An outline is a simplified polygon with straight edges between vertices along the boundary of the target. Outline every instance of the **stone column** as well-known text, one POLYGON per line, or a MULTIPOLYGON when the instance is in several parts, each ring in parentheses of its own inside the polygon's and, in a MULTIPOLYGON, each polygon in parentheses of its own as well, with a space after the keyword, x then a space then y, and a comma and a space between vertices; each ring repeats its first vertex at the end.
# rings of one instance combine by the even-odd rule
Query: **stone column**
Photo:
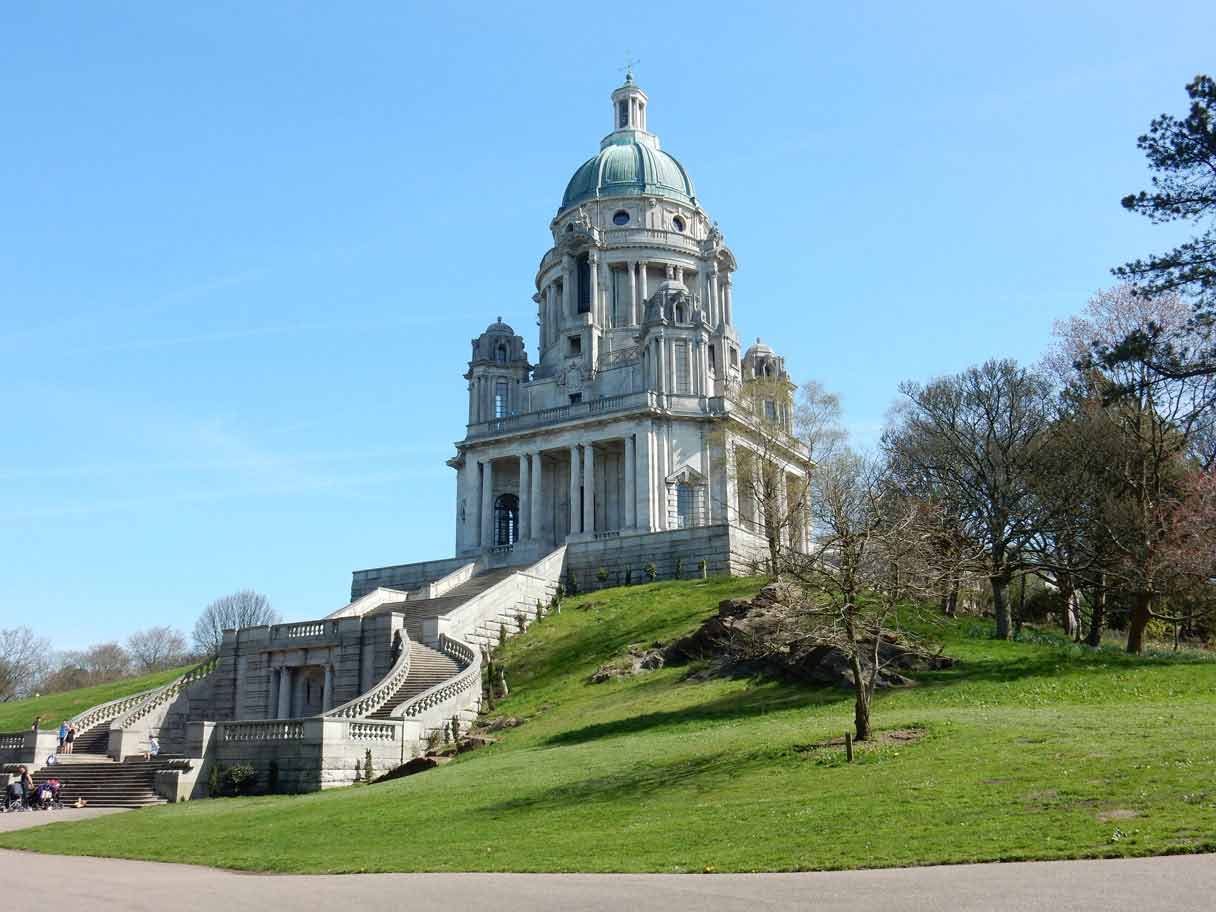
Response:
POLYGON ((723 306, 724 322, 728 325, 733 325, 732 287, 732 283, 729 271, 725 274, 723 282, 723 306))
POLYGON ((280 681, 278 691, 277 719, 290 718, 291 714, 293 677, 291 668, 284 666, 280 668, 280 681))
POLYGON ((597 251, 591 250, 588 255, 589 307, 592 322, 602 325, 603 323, 599 301, 599 256, 597 251))
POLYGON ((569 452, 570 458, 569 505, 569 532, 571 536, 579 534, 581 530, 580 493, 580 466, 579 449, 577 445, 572 445, 569 452))
POLYGON ((542 454, 538 451, 532 455, 531 484, 531 498, 530 537, 535 541, 539 541, 543 538, 542 487, 542 454))
POLYGON ((711 261, 708 279, 708 304, 711 316, 710 321, 712 327, 716 328, 722 320, 719 289, 720 280, 717 263, 711 261))
POLYGON ((635 437, 631 434, 625 437, 624 462, 624 476, 625 508, 624 525, 626 529, 633 529, 636 525, 636 510, 637 504, 635 472, 635 437))
POLYGON ((529 472, 529 454, 519 454, 519 525, 518 536, 520 541, 525 541, 534 537, 531 528, 531 486, 529 472))
POLYGON ((562 267, 563 288, 562 293, 562 309, 567 319, 574 317, 577 309, 575 288, 576 282, 576 273, 575 260, 572 254, 563 254, 562 267))
POLYGON ((493 537, 493 472, 491 460, 486 460, 482 464, 481 520, 481 549, 487 549, 491 548, 496 544, 493 537))
POLYGON ((595 486, 594 469, 594 446, 590 443, 586 443, 583 449, 584 460, 583 465, 583 527, 584 533, 590 535, 595 531, 594 512, 594 492, 595 486))
POLYGON ((267 657, 267 695, 266 718, 275 718, 277 715, 279 696, 279 689, 281 681, 280 673, 280 669, 269 667, 269 654, 267 657))
POLYGON ((638 262, 639 276, 640 297, 639 306, 639 324, 643 321, 645 317, 644 309, 646 301, 648 297, 647 280, 647 262, 643 260, 638 262))
POLYGON ((650 531, 653 527, 650 504, 653 451, 651 446, 650 423, 646 422, 637 435, 635 446, 636 464, 634 476, 635 518, 637 528, 642 531, 650 531))
POLYGON ((637 325, 641 323, 640 310, 638 302, 637 269, 639 264, 635 261, 629 263, 629 271, 630 281, 629 285, 630 317, 630 321, 631 325, 637 325))
POLYGON ((327 711, 332 708, 333 684, 333 665, 325 665, 322 701, 322 712, 327 711))

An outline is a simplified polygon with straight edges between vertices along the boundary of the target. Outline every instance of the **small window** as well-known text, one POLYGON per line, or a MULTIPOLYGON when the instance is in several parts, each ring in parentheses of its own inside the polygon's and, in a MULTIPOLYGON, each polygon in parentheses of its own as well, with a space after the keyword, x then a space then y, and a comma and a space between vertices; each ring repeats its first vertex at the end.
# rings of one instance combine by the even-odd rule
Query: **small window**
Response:
POLYGON ((625 99, 618 102, 618 129, 622 129, 628 126, 628 103, 625 99))
POLYGON ((714 345, 710 344, 708 347, 708 364, 710 371, 716 374, 716 354, 714 345))
POLYGON ((628 212, 624 210, 619 210, 613 214, 613 222, 615 225, 622 226, 628 224, 630 220, 630 216, 628 212))
POLYGON ((570 404, 576 404, 582 402, 582 396, 581 392, 579 393, 573 393, 569 395, 570 404))
POLYGON ((573 223, 569 223, 567 226, 566 231, 567 233, 571 233, 574 231, 575 227, 573 223))
POLYGON ((777 417, 777 407, 775 402, 771 400, 764 400, 764 410, 766 419, 772 421, 776 421, 777 417))
POLYGON ((568 355, 573 356, 581 354, 581 335, 568 336, 568 355))
POLYGON ((738 367, 738 349, 731 345, 730 350, 730 358, 731 366, 737 369, 738 367))
POLYGON ((684 232, 686 227, 686 222, 682 217, 677 215, 672 220, 672 225, 677 232, 684 232))
POLYGON ((495 361, 499 363, 506 363, 508 359, 508 354, 506 346, 500 343, 496 348, 495 353, 495 361))
POLYGON ((691 387, 689 344, 685 341, 678 341, 675 346, 675 361, 676 375, 675 379, 676 393, 686 395, 690 393, 691 387))

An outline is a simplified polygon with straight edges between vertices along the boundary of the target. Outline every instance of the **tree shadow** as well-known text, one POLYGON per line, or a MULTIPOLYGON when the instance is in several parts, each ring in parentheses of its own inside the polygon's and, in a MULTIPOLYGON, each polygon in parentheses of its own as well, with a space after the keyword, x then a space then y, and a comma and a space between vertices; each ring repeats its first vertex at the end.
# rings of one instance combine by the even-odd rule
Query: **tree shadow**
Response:
POLYGON ((704 785, 725 781, 749 758, 735 753, 720 752, 699 755, 685 759, 658 763, 636 763, 618 772, 556 786, 482 807, 481 811, 495 813, 570 807, 592 802, 608 802, 635 799, 694 782, 704 785))
MULTIPOLYGON (((742 718, 751 718, 771 713, 816 706, 821 706, 852 699, 851 692, 828 687, 813 688, 776 680, 765 680, 754 686, 707 701, 678 709, 646 713, 608 722, 596 723, 558 733, 543 742, 550 746, 575 745, 610 737, 633 734, 644 731, 669 730, 742 718)), ((654 683, 671 686, 671 681, 654 683)))

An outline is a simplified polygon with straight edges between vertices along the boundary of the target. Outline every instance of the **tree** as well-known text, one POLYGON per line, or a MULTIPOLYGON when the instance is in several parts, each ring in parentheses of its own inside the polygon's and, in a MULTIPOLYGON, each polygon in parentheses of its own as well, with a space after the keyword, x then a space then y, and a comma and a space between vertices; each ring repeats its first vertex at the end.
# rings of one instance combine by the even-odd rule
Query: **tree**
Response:
POLYGON ((51 656, 51 649, 49 641, 36 635, 29 627, 21 627, 0 630, 0 702, 26 697, 35 692, 48 669, 51 656))
POLYGON ((925 570, 929 535, 915 502, 902 496, 887 483, 887 471, 880 463, 843 449, 815 467, 810 503, 816 531, 810 554, 784 551, 780 604, 743 647, 752 654, 788 653, 807 648, 830 647, 841 651, 849 665, 854 693, 854 724, 857 741, 871 738, 871 702, 882 671, 903 651, 891 649, 901 602, 926 590, 930 576, 925 570))
POLYGON ((1148 132, 1137 139, 1137 146, 1144 152, 1153 171, 1152 190, 1127 195, 1121 201, 1124 208, 1147 217, 1156 224, 1180 220, 1212 222, 1203 233, 1166 253, 1130 262, 1114 270, 1115 275, 1136 285, 1148 297, 1180 292, 1192 296, 1198 314, 1210 321, 1216 314, 1216 80, 1199 74, 1185 87, 1191 102, 1187 117, 1180 119, 1166 113, 1152 120, 1148 132))
POLYGON ((1129 285, 1097 293, 1082 315, 1057 325, 1056 361, 1074 357, 1077 370, 1073 384, 1077 414, 1087 429, 1085 449, 1102 457, 1088 462, 1097 483, 1095 508, 1085 513, 1092 541, 1102 543, 1104 580, 1126 593, 1130 603, 1126 649, 1134 654, 1142 651, 1145 630, 1153 617, 1160 616, 1159 603, 1181 582, 1168 549, 1164 548, 1167 532, 1184 497, 1184 479, 1195 469, 1193 439, 1206 433, 1213 418, 1212 402, 1216 399, 1216 375, 1197 374, 1181 378, 1153 378, 1151 366, 1137 360, 1087 358, 1089 348, 1111 345, 1148 326, 1162 338, 1183 338, 1192 330, 1187 308, 1175 293, 1151 298, 1129 285))
POLYGON ((280 617, 271 606, 266 596, 251 590, 242 590, 213 601, 203 611, 193 628, 193 640, 198 651, 205 656, 218 654, 223 638, 224 630, 279 623, 280 617))
POLYGON ((1011 639, 1014 629, 1006 590, 1014 574, 1027 569, 1026 547, 1039 528, 1038 504, 1033 489, 1037 461, 1051 424, 1051 385, 1045 376, 1008 360, 993 360, 953 376, 937 379, 925 385, 909 382, 900 385, 906 402, 893 415, 893 423, 884 434, 884 448, 902 484, 907 490, 930 489, 935 491, 943 509, 956 519, 952 526, 974 554, 982 556, 991 587, 998 638, 1011 639))
POLYGON ((141 674, 175 667, 184 663, 187 656, 188 646, 184 636, 179 630, 166 626, 159 626, 136 632, 128 638, 127 649, 136 668, 141 674))

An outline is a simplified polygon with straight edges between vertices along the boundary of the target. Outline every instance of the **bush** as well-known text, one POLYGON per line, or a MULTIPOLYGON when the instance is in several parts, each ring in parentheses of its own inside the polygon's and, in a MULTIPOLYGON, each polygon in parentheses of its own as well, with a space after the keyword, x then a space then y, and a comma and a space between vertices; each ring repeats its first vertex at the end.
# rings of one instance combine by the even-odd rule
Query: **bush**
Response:
POLYGON ((251 794, 256 786, 256 771, 253 766, 246 764, 236 764, 225 769, 224 778, 225 785, 232 795, 239 796, 251 794))
POLYGON ((683 557, 676 557, 674 564, 674 575, 676 579, 681 579, 683 575, 684 559, 683 557))
POLYGON ((698 562, 698 566, 700 573, 702 579, 707 579, 708 573, 708 562, 706 559, 702 559, 698 562))
POLYGON ((609 578, 609 572, 607 568, 603 566, 598 568, 596 575, 597 580, 602 584, 607 582, 609 578))
POLYGON ((544 616, 545 612, 545 608, 541 599, 537 599, 536 604, 536 619, 537 621, 541 620, 544 616))
POLYGON ((656 565, 653 562, 649 562, 644 565, 643 570, 648 580, 652 582, 656 580, 658 573, 656 565))
POLYGON ((373 766, 372 753, 370 749, 367 749, 365 753, 365 770, 364 777, 367 783, 371 783, 374 777, 373 766))
POLYGON ((213 763, 210 768, 207 779, 207 786, 209 797, 220 797, 222 793, 220 783, 221 769, 219 765, 213 763))
POLYGON ((515 618, 519 632, 521 633, 525 632, 527 619, 525 614, 521 611, 515 613, 515 618))
POLYGON ((626 586, 631 585, 632 583, 632 574, 633 572, 631 567, 626 567, 624 575, 624 582, 626 586))

